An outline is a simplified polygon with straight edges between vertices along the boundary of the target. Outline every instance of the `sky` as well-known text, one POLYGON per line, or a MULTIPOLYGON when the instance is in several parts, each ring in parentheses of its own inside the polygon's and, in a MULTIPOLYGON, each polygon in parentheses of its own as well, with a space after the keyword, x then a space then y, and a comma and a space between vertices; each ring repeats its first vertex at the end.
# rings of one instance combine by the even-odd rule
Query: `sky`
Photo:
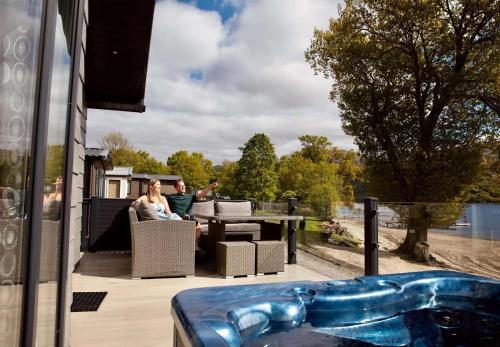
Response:
POLYGON ((343 133, 337 106, 328 98, 332 83, 320 75, 316 75, 305 60, 304 53, 312 39, 314 28, 327 29, 329 18, 338 15, 338 0, 156 0, 145 96, 146 113, 135 113, 88 109, 87 147, 97 146, 100 138, 105 134, 114 131, 121 131, 137 150, 145 150, 162 162, 178 150, 201 153, 218 165, 224 160, 237 161, 241 155, 240 148, 256 133, 264 133, 269 136, 278 156, 289 154, 301 147, 297 137, 305 134, 326 136, 335 146, 346 149, 355 149, 352 138, 343 133))

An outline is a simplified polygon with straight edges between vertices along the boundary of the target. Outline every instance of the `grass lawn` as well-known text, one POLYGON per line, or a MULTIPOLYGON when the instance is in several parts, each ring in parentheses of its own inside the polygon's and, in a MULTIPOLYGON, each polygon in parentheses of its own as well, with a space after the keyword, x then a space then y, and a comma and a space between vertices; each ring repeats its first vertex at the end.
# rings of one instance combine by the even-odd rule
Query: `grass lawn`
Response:
POLYGON ((321 232, 322 228, 321 229, 321 225, 323 222, 322 220, 316 217, 306 217, 306 221, 305 230, 306 232, 317 233, 321 232))

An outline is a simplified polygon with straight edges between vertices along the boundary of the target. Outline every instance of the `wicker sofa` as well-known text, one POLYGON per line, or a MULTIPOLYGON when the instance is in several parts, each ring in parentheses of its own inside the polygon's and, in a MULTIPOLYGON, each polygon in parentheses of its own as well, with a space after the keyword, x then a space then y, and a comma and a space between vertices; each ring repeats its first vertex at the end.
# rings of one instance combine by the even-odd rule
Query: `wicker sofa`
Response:
POLYGON ((129 207, 129 215, 131 232, 132 252, 132 278, 149 277, 160 277, 193 276, 195 269, 195 221, 176 221, 154 220, 143 221, 139 221, 135 208, 129 207))

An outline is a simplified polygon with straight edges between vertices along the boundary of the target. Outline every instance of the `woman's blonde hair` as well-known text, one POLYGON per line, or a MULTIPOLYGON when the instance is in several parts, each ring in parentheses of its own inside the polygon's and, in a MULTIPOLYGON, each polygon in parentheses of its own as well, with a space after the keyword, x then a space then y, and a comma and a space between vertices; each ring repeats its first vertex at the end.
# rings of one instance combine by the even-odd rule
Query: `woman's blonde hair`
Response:
MULTIPOLYGON (((146 192, 148 202, 153 203, 152 199, 151 198, 151 189, 156 183, 160 183, 160 181, 156 179, 151 179, 148 184, 147 194, 146 192)), ((158 198, 161 200, 161 193, 160 193, 158 198)))

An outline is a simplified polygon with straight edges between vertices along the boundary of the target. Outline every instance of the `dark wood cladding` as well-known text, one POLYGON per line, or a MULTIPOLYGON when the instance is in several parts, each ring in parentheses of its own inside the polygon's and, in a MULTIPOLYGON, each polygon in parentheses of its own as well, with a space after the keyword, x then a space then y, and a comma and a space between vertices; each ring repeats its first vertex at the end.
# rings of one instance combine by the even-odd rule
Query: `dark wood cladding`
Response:
POLYGON ((128 213, 128 208, 133 200, 132 199, 91 198, 89 208, 91 216, 87 216, 89 222, 88 237, 88 251, 119 250, 131 250, 131 240, 130 227, 128 213))
POLYGON ((87 48, 85 64, 86 78, 85 92, 87 107, 136 112, 145 112, 144 99, 151 35, 155 3, 155 0, 89 0, 89 25, 87 31, 87 48))

